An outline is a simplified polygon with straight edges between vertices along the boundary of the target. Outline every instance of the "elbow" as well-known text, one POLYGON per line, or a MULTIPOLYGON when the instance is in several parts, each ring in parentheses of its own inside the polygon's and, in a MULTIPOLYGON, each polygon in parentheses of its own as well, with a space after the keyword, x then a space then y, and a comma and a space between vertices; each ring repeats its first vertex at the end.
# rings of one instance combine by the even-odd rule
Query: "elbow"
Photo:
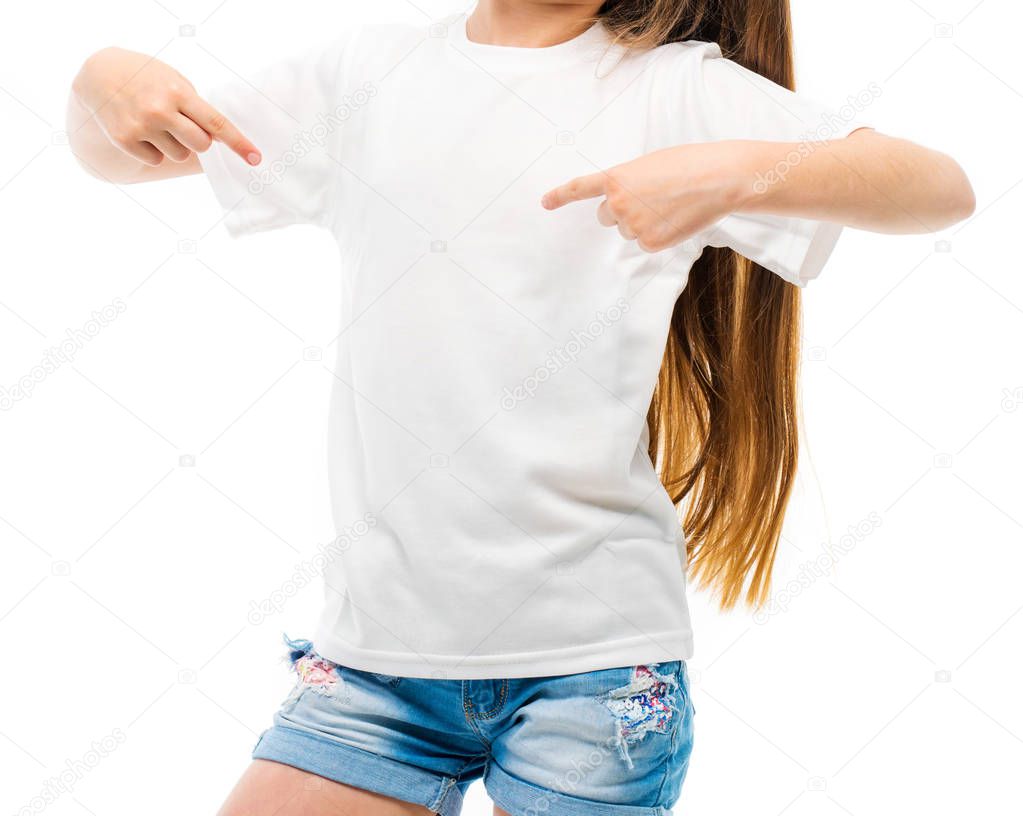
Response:
POLYGON ((943 180, 943 188, 940 192, 939 198, 943 203, 942 211, 939 216, 944 223, 942 227, 947 228, 970 218, 975 214, 977 205, 976 197, 972 184, 962 167, 954 160, 949 157, 944 157, 947 167, 946 172, 938 175, 943 180))
POLYGON ((976 197, 971 183, 963 172, 961 189, 958 195, 957 200, 958 207, 957 212, 956 222, 967 220, 975 214, 977 205, 976 197))

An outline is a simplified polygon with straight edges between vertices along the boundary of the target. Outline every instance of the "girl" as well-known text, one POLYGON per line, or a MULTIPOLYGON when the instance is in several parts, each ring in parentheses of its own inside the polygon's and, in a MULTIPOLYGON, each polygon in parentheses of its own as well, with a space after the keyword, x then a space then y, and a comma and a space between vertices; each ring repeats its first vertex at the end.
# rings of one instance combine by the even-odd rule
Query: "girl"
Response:
POLYGON ((79 161, 93 174, 117 184, 206 172, 233 236, 298 223, 319 224, 336 236, 344 297, 329 426, 331 494, 339 535, 323 555, 326 604, 311 641, 288 641, 297 683, 254 750, 254 761, 223 807, 222 814, 457 814, 468 783, 482 777, 499 814, 664 814, 679 795, 692 747, 694 714, 685 670, 693 642, 683 585, 687 574, 718 594, 722 607, 763 603, 796 466, 796 390, 800 288, 819 274, 844 224, 885 233, 942 230, 973 213, 974 195, 960 167, 945 155, 861 127, 852 114, 878 93, 868 88, 843 111, 831 112, 794 93, 788 0, 482 0, 473 11, 424 28, 390 25, 354 30, 202 98, 184 77, 153 58, 112 48, 89 57, 73 85, 68 128, 79 161))

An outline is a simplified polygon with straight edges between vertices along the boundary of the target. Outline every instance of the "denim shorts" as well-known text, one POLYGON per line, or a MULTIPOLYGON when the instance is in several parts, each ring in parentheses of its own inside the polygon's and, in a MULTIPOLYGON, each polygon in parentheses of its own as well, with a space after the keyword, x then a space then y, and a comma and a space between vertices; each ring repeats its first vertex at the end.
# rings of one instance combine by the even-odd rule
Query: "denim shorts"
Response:
POLYGON ((457 816, 468 784, 481 778, 492 801, 513 816, 665 816, 678 798, 691 755, 694 715, 685 660, 550 677, 479 680, 426 679, 388 676, 338 665, 320 656, 309 641, 288 641, 289 657, 297 678, 295 687, 255 746, 253 758, 283 763, 338 782, 427 807, 442 816, 457 816))

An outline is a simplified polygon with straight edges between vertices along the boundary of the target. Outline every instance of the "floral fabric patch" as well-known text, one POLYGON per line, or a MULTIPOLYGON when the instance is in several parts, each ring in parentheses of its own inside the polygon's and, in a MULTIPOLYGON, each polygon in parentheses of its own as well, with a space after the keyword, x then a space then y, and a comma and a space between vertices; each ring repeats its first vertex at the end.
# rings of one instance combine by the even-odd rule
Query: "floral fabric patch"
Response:
POLYGON ((289 650, 288 656, 293 670, 297 674, 299 679, 298 688, 308 687, 323 695, 334 695, 338 689, 341 679, 339 668, 335 663, 317 654, 314 650, 311 642, 307 640, 293 640, 284 638, 289 650))
POLYGON ((630 768, 634 766, 628 752, 628 746, 637 742, 649 733, 669 733, 673 717, 678 709, 672 697, 678 686, 675 678, 659 674, 652 665, 639 665, 634 668, 629 684, 600 695, 598 699, 614 714, 617 727, 617 745, 622 757, 630 768))

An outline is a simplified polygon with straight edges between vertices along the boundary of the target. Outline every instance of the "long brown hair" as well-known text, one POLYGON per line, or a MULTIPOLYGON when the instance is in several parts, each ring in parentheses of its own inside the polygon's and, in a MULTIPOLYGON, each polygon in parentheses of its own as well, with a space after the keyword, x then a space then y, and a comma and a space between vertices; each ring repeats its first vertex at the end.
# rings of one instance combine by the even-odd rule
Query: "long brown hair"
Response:
MULTIPOLYGON (((692 268, 687 283, 675 305, 666 350, 647 420, 650 432, 650 455, 673 502, 682 510, 690 577, 714 592, 723 608, 733 608, 741 599, 753 606, 766 602, 784 515, 795 477, 798 448, 797 380, 799 375, 801 290, 731 250, 708 247, 692 268)), ((608 0, 597 13, 615 39, 632 47, 646 48, 683 40, 716 42, 727 57, 785 87, 794 88, 790 8, 788 0, 608 0)))

